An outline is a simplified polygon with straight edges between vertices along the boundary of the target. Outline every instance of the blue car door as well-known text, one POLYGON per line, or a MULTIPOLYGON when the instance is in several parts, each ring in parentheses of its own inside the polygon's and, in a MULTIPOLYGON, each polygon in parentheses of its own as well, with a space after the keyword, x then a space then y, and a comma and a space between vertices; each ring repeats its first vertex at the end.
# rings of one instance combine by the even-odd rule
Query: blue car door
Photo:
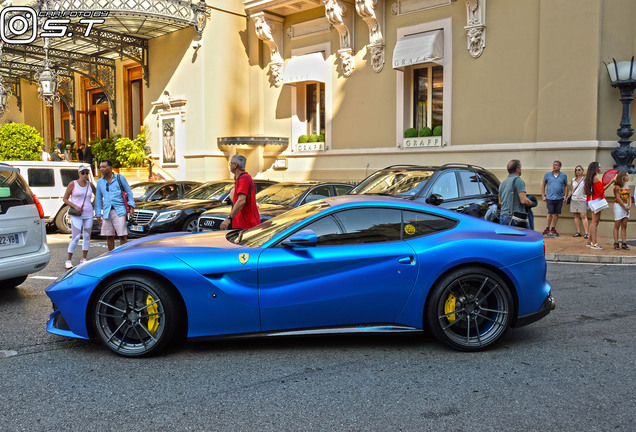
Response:
POLYGON ((315 231, 319 240, 315 246, 293 248, 281 246, 271 247, 262 252, 258 260, 259 300, 261 319, 262 331, 353 325, 365 323, 391 323, 396 319, 413 287, 418 271, 417 258, 412 248, 400 239, 401 215, 398 209, 372 208, 359 208, 339 212, 314 222, 303 228, 315 231))

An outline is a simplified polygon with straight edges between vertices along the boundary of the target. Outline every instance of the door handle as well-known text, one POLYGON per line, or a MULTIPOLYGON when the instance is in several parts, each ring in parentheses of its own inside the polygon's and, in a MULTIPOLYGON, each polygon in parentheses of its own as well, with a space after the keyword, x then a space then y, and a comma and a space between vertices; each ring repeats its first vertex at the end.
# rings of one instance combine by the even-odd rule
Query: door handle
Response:
POLYGON ((407 264, 412 265, 416 262, 415 261, 414 257, 410 256, 406 256, 408 257, 403 257, 398 260, 399 263, 402 264, 407 264))

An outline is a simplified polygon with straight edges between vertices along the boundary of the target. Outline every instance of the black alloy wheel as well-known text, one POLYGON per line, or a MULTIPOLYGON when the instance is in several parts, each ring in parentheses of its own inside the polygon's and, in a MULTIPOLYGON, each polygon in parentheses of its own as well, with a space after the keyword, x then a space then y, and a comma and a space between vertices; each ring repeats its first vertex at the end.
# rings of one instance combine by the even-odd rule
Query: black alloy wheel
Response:
POLYGON ((117 354, 127 357, 145 356, 158 353, 176 340, 182 322, 183 312, 176 294, 162 283, 148 276, 124 275, 99 288, 89 310, 89 314, 94 332, 102 343, 117 354))
POLYGON ((197 230, 197 223, 198 217, 196 216, 192 216, 186 220, 182 228, 182 231, 192 232, 197 230))
POLYGON ((486 348, 494 344, 502 338, 509 328, 513 318, 514 306, 510 290, 504 281, 492 271, 477 267, 468 267, 451 272, 436 285, 431 292, 425 313, 425 318, 431 331, 439 340, 456 349, 467 351, 473 351, 486 348))

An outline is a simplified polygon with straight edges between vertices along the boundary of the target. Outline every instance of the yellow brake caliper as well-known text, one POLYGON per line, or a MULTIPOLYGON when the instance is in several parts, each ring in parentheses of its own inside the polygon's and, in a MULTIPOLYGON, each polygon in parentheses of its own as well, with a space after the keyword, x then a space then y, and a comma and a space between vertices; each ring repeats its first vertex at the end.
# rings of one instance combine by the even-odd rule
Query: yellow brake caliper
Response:
MULTIPOLYGON (((444 309, 445 314, 453 313, 456 309, 456 297, 450 293, 445 302, 444 309)), ((448 321, 452 323, 456 320, 456 318, 455 314, 452 314, 447 317, 448 321)))
POLYGON ((148 295, 146 300, 146 304, 151 306, 147 306, 147 312, 149 316, 147 324, 148 331, 153 334, 157 331, 159 324, 159 318, 156 314, 158 313, 158 307, 157 303, 153 304, 155 301, 152 296, 148 295))

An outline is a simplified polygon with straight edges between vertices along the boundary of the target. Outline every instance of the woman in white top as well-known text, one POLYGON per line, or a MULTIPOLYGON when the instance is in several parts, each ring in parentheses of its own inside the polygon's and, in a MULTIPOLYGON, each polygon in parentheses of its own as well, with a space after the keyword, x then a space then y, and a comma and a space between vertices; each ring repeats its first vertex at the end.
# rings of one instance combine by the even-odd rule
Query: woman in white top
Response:
POLYGON ((570 210, 574 215, 574 220, 577 231, 574 235, 574 237, 581 237, 581 221, 585 231, 585 239, 588 239, 589 233, 587 215, 588 206, 587 199, 584 189, 585 176, 583 167, 581 165, 577 165, 574 171, 574 175, 572 179, 572 183, 571 192, 569 196, 571 199, 570 206, 570 210))
POLYGON ((63 198, 65 204, 82 213, 78 216, 70 215, 72 230, 71 240, 68 247, 68 258, 65 264, 65 269, 73 268, 72 259, 73 254, 79 242, 81 234, 83 238, 83 256, 79 264, 85 263, 90 245, 90 238, 94 214, 92 201, 95 193, 95 187, 89 180, 90 167, 83 165, 78 168, 79 175, 79 179, 70 183, 69 184, 63 198))

